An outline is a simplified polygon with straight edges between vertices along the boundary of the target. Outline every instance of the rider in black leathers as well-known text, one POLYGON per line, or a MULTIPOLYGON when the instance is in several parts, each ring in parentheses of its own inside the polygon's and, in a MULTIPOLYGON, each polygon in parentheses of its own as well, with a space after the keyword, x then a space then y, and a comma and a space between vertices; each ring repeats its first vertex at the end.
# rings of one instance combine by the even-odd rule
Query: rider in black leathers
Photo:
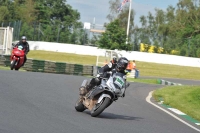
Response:
POLYGON ((24 50, 25 48, 25 54, 24 61, 22 65, 23 67, 27 59, 26 55, 27 55, 29 51, 30 51, 28 42, 25 40, 27 40, 26 36, 22 36, 21 41, 18 42, 15 46, 15 47, 22 46, 23 48, 24 50))
POLYGON ((110 62, 110 63, 102 67, 98 70, 98 73, 96 77, 92 78, 89 84, 89 85, 86 86, 86 89, 85 87, 81 87, 80 90, 80 95, 83 96, 88 93, 91 89, 97 85, 99 85, 101 82, 101 78, 109 78, 108 76, 110 75, 106 72, 109 72, 113 70, 117 70, 115 71, 120 72, 124 74, 125 76, 126 74, 125 70, 126 70, 128 63, 128 59, 124 57, 120 57, 118 61, 117 60, 116 58, 111 61, 110 62))

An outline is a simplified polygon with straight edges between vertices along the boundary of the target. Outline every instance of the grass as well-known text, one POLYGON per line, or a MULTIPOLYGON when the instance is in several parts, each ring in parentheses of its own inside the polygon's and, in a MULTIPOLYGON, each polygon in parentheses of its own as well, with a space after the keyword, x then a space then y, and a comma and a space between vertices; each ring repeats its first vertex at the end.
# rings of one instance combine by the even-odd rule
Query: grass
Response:
MULTIPOLYGON (((10 70, 10 67, 0 66, 0 70, 10 70)), ((26 71, 22 69, 24 68, 20 68, 19 71, 26 71)), ((14 71, 14 70, 13 69, 13 71, 14 71)))
POLYGON ((96 58, 98 57, 94 56, 82 55, 67 53, 52 52, 48 51, 42 51, 38 50, 36 51, 30 51, 28 55, 26 56, 29 58, 44 60, 48 60, 60 62, 66 62, 74 64, 93 65, 97 64, 96 63, 96 58))
POLYGON ((175 65, 170 65, 154 63, 141 62, 137 62, 137 67, 140 71, 140 75, 143 76, 153 76, 157 77, 174 78, 189 79, 200 80, 200 68, 194 67, 179 66, 175 65))
POLYGON ((0 66, 0 70, 10 70, 10 68, 8 67, 0 66))
POLYGON ((190 116, 198 120, 200 120, 200 86, 171 86, 156 90, 153 95, 156 100, 158 100, 162 97, 164 101, 164 104, 166 104, 178 109, 190 116))
MULTIPOLYGON (((189 67, 173 65, 169 65, 154 63, 143 62, 137 61, 137 63, 136 61, 137 67, 140 71, 140 76, 146 76, 171 78, 192 79, 199 80, 200 80, 200 68, 194 67, 189 67)), ((29 55, 28 53, 28 58, 32 58, 36 59, 47 60, 62 62, 74 63, 75 64, 92 65, 96 64, 96 56, 79 55, 75 54, 63 53, 56 52, 42 51, 30 51, 29 55)))
MULTIPOLYGON (((10 70, 10 67, 8 66, 9 67, 1 66, 0 65, 0 70, 10 70)), ((24 68, 20 68, 19 71, 26 71, 22 69, 24 68)))
POLYGON ((138 79, 128 78, 128 81, 138 82, 141 83, 154 84, 158 84, 157 81, 157 79, 138 79))

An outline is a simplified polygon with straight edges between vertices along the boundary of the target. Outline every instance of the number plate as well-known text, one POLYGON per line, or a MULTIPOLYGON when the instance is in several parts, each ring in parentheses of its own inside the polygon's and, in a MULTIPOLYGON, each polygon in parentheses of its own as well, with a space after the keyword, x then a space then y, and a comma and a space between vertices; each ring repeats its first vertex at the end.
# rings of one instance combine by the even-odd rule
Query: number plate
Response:
POLYGON ((124 84, 124 81, 121 77, 117 77, 114 83, 117 84, 121 89, 124 84))

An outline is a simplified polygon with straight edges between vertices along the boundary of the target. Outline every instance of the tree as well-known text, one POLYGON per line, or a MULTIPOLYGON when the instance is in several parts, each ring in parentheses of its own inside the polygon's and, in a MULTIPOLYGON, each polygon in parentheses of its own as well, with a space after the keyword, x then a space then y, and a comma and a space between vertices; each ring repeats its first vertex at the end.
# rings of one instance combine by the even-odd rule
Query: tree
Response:
POLYGON ((110 12, 107 16, 107 19, 111 22, 115 20, 116 18, 117 20, 117 17, 118 13, 119 13, 117 9, 120 4, 120 0, 110 0, 109 3, 110 7, 109 5, 110 12))
POLYGON ((97 46, 98 46, 98 41, 100 36, 94 35, 93 36, 90 41, 91 44, 97 46))
MULTIPOLYGON (((111 22, 115 20, 116 19, 118 19, 120 25, 118 25, 126 31, 127 29, 128 20, 129 10, 129 3, 128 3, 123 7, 122 11, 118 11, 117 9, 120 4, 120 0, 111 0, 109 1, 110 7, 110 14, 107 15, 107 19, 111 22)), ((134 19, 135 13, 133 9, 131 11, 130 21, 129 30, 129 42, 131 42, 132 34, 133 36, 134 24, 134 19)))
POLYGON ((176 51, 176 54, 179 54, 185 56, 190 56, 197 57, 198 55, 198 50, 200 47, 200 42, 199 44, 200 38, 200 20, 199 22, 200 16, 200 1, 194 0, 179 0, 176 7, 169 5, 166 11, 159 9, 155 9, 155 13, 154 17, 151 12, 146 16, 142 16, 140 17, 140 21, 142 26, 137 29, 137 36, 135 32, 134 34, 138 38, 134 40, 136 44, 137 43, 141 42, 147 44, 154 45, 157 47, 163 47, 164 49, 164 53, 165 53, 169 54, 173 52, 170 51, 176 51))
POLYGON ((120 27, 120 23, 118 19, 115 20, 107 25, 106 28, 106 29, 105 33, 103 33, 98 42, 99 46, 102 48, 110 49, 112 50, 117 49, 122 50, 126 50, 130 49, 130 45, 128 45, 124 42, 126 42, 126 33, 124 29, 120 27))
POLYGON ((6 6, 0 6, 0 22, 5 20, 6 16, 10 13, 9 12, 6 6))
POLYGON ((133 38, 133 51, 139 51, 140 47, 139 45, 140 41, 139 38, 140 40, 140 34, 139 29, 136 25, 134 28, 133 35, 132 34, 133 38))
POLYGON ((15 9, 13 0, 0 0, 1 5, 0 6, 0 16, 1 20, 0 21, 10 21, 15 19, 16 17, 16 13, 15 12, 16 10, 15 9))

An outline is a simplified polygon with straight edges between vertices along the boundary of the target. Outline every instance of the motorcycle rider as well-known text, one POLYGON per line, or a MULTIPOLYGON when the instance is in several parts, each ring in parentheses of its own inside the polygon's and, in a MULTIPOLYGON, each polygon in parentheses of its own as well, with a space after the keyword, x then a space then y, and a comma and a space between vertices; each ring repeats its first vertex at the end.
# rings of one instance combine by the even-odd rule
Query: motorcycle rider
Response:
POLYGON ((110 62, 110 63, 102 67, 98 70, 98 73, 96 77, 92 78, 89 84, 85 87, 81 86, 83 87, 80 87, 80 96, 84 96, 86 94, 95 86, 100 84, 101 82, 101 78, 109 78, 108 76, 110 75, 106 72, 115 71, 125 74, 123 75, 126 75, 126 72, 125 71, 127 67, 128 63, 128 59, 124 57, 122 57, 118 59, 120 60, 117 61, 117 58, 115 58, 111 61, 110 62))
POLYGON ((15 46, 15 47, 22 46, 23 48, 24 50, 25 48, 25 54, 24 61, 22 65, 23 67, 27 59, 26 55, 27 55, 30 50, 29 49, 29 44, 28 44, 26 36, 22 36, 21 39, 22 40, 18 42, 15 46))

